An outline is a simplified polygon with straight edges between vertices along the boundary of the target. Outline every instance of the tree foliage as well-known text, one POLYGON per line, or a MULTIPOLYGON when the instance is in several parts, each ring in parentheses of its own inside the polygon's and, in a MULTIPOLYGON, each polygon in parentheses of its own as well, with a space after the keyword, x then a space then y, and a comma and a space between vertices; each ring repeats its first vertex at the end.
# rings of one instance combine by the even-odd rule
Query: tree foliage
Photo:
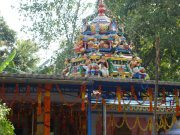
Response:
POLYGON ((35 68, 37 67, 37 63, 39 59, 37 55, 35 54, 38 52, 39 48, 39 46, 35 43, 33 41, 27 40, 16 40, 16 33, 11 29, 8 26, 4 20, 3 17, 0 17, 0 72, 5 71, 3 72, 16 73, 32 73, 35 68))
MULTIPOLYGON (((43 44, 44 47, 49 44, 53 42, 59 43, 59 49, 53 57, 54 63, 53 67, 54 66, 56 70, 57 73, 60 72, 64 64, 64 59, 68 57, 72 57, 73 55, 73 50, 72 50, 75 39, 76 39, 79 32, 79 27, 81 24, 82 15, 86 13, 86 12, 92 4, 88 3, 84 0, 52 0, 50 1, 47 0, 43 1, 24 1, 20 3, 20 10, 19 10, 22 15, 26 17, 26 19, 31 21, 32 22, 32 26, 25 26, 25 31, 29 31, 33 32, 35 37, 39 39, 39 42, 43 44)), ((51 48, 54 46, 49 46, 47 47, 51 48)))
POLYGON ((13 61, 14 63, 13 68, 15 71, 16 72, 21 71, 19 72, 32 73, 37 67, 37 65, 39 61, 39 56, 38 58, 37 53, 39 50, 39 46, 37 44, 30 40, 20 40, 18 41, 17 41, 16 45, 16 49, 17 53, 13 61))
POLYGON ((3 17, 0 17, 0 73, 4 70, 5 70, 7 66, 11 63, 14 58, 16 54, 15 45, 16 35, 15 31, 11 30, 4 20, 3 17))
POLYGON ((41 44, 43 40, 45 43, 49 43, 53 41, 58 42, 59 42, 63 39, 67 40, 68 44, 72 44, 72 41, 73 43, 76 36, 75 32, 76 33, 77 32, 80 25, 79 22, 82 19, 80 18, 85 11, 91 4, 84 4, 85 0, 54 0, 48 1, 50 0, 46 0, 42 1, 30 1, 32 2, 26 1, 21 1, 19 10, 21 14, 25 17, 26 17, 26 20, 30 20, 32 22, 32 26, 25 26, 26 30, 34 31, 33 32, 35 37, 40 39, 41 44))
POLYGON ((179 5, 177 0, 160 0, 156 1, 148 0, 150 1, 140 0, 115 0, 111 1, 105 0, 107 7, 112 11, 111 14, 116 17, 119 23, 125 23, 125 30, 127 34, 127 38, 133 41, 135 45, 135 50, 138 55, 143 59, 143 63, 146 68, 152 79, 154 79, 155 75, 155 41, 158 36, 160 37, 160 80, 180 81, 180 69, 179 65, 180 59, 179 35, 180 19, 178 14, 179 12, 179 5))
POLYGON ((5 70, 8 65, 10 64, 16 55, 16 50, 13 50, 12 52, 5 60, 0 63, 0 73, 4 70, 5 70))
POLYGON ((15 38, 16 34, 14 30, 13 32, 12 28, 11 30, 4 20, 4 18, 0 16, 0 47, 6 46, 7 47, 13 47, 14 43, 15 43, 16 37, 15 38))
POLYGON ((0 16, 0 62, 2 62, 11 52, 14 48, 14 46, 16 39, 16 34, 14 30, 13 32, 12 28, 11 30, 4 20, 4 18, 0 16))
POLYGON ((13 135, 14 133, 14 128, 10 121, 7 119, 7 115, 9 114, 10 109, 5 106, 7 105, 3 104, 2 103, 1 101, 0 104, 0 135, 13 135))

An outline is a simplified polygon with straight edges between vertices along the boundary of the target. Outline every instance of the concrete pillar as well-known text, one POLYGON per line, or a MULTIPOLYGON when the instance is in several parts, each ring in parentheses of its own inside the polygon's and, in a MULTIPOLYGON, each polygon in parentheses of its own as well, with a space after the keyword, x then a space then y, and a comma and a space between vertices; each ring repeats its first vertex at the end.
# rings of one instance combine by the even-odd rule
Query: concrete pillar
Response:
POLYGON ((103 128, 103 135, 106 135, 106 129, 107 131, 106 122, 106 102, 104 98, 103 101, 104 99, 102 106, 103 118, 102 122, 103 128))
POLYGON ((50 135, 50 123, 51 117, 50 119, 51 115, 51 101, 50 92, 52 88, 52 85, 50 84, 46 84, 45 87, 44 103, 44 135, 50 135))
POLYGON ((87 131, 87 135, 92 135, 92 118, 91 105, 91 93, 92 89, 89 89, 88 92, 88 97, 89 103, 88 101, 89 105, 88 103, 87 113, 88 117, 87 115, 87 129, 88 127, 87 131))
POLYGON ((97 118, 97 114, 93 113, 95 114, 92 114, 92 135, 96 135, 96 126, 97 118))
POLYGON ((28 127, 29 129, 28 125, 29 127, 28 122, 29 122, 27 112, 24 113, 23 122, 23 130, 22 128, 23 132, 22 130, 23 135, 28 135, 28 127))
MULTIPOLYGON (((59 123, 58 125, 59 121, 58 117, 56 118, 55 116, 54 121, 54 135, 57 135, 61 133, 58 133, 59 127, 59 123)), ((58 114, 53 114, 56 115, 58 114)))
POLYGON ((37 130, 36 135, 43 135, 44 133, 44 113, 43 112, 39 115, 37 115, 37 120, 36 124, 37 126, 37 130))
POLYGON ((32 110, 32 114, 31 127, 31 135, 34 135, 34 107, 32 110))

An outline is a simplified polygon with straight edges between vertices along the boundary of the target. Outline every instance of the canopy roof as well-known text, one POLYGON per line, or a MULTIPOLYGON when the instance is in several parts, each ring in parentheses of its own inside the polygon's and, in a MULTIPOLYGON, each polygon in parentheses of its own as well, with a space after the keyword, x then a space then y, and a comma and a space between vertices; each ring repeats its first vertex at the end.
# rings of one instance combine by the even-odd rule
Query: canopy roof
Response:
MULTIPOLYGON (((67 88, 79 87, 83 84, 87 84, 87 87, 90 87, 94 89, 98 89, 99 86, 101 86, 103 90, 110 91, 116 91, 116 89, 119 85, 123 90, 129 91, 132 85, 135 87, 135 90, 140 91, 144 91, 149 87, 154 88, 155 86, 155 82, 154 80, 128 79, 115 79, 110 77, 108 78, 94 78, 96 77, 88 78, 83 77, 77 78, 69 78, 65 77, 65 78, 58 75, 44 75, 26 74, 0 74, 0 83, 6 83, 11 84, 15 83, 24 84, 32 84, 36 85, 37 84, 44 84, 48 83, 53 84, 58 84, 67 88)), ((163 81, 159 81, 159 89, 164 89, 167 91, 172 91, 175 89, 180 89, 180 82, 173 82, 163 81)))
MULTIPOLYGON (((52 87, 50 91, 53 103, 61 103, 64 101, 59 97, 60 91, 62 95, 63 94, 65 99, 69 102, 73 102, 77 100, 80 104, 82 99, 77 97, 82 91, 82 86, 85 86, 86 94, 87 98, 92 101, 90 102, 97 105, 97 112, 101 106, 102 99, 106 99, 107 105, 113 105, 116 107, 111 111, 117 111, 118 106, 117 97, 117 93, 120 89, 123 94, 124 92, 121 102, 124 106, 130 103, 132 107, 133 111, 129 111, 128 108, 123 108, 124 112, 134 113, 141 112, 152 116, 153 112, 149 112, 150 101, 146 100, 148 95, 149 90, 152 89, 152 94, 154 93, 155 87, 155 80, 145 80, 125 79, 103 78, 70 78, 66 78, 56 75, 44 75, 22 74, 0 74, 0 90, 2 91, 1 96, 6 94, 6 97, 13 100, 14 96, 22 95, 27 96, 27 91, 32 99, 36 100, 36 95, 38 92, 38 88, 39 86, 44 89, 48 84, 52 84, 52 87), (96 92, 99 92, 101 94, 97 100, 96 92), (27 90, 29 86, 29 91, 27 90), (133 97, 138 96, 135 98, 133 97)), ((175 113, 175 104, 171 105, 171 101, 174 100, 174 93, 178 90, 180 90, 180 82, 171 82, 159 81, 159 93, 157 98, 162 100, 162 94, 165 90, 165 95, 166 101, 163 103, 159 103, 161 104, 158 108, 158 113, 161 114, 165 113, 166 114, 175 113), (170 108, 170 111, 167 110, 170 108)), ((152 100, 152 105, 154 104, 154 100, 152 100)), ((176 97, 180 95, 176 95, 176 97)))

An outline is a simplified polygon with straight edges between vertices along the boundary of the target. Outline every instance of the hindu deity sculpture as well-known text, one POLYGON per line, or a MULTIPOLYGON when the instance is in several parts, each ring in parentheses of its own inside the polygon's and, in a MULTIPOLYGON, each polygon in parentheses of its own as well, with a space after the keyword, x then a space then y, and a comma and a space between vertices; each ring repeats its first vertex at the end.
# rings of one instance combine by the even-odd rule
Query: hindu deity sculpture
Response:
POLYGON ((104 77, 108 77, 109 75, 109 65, 106 59, 104 59, 106 58, 101 56, 98 62, 97 62, 99 66, 101 76, 104 77))
POLYGON ((81 30, 81 34, 78 40, 74 46, 74 51, 76 55, 75 57, 67 59, 65 63, 67 67, 63 71, 64 76, 70 76, 91 77, 116 77, 123 78, 144 79, 148 79, 149 77, 147 73, 145 72, 145 68, 141 66, 142 60, 138 57, 134 55, 133 50, 134 45, 132 41, 127 42, 124 32, 124 23, 119 30, 118 25, 114 18, 110 18, 105 15, 106 8, 102 0, 99 0, 98 13, 97 17, 96 17, 90 22, 87 21, 87 19, 83 19, 82 29, 81 30))

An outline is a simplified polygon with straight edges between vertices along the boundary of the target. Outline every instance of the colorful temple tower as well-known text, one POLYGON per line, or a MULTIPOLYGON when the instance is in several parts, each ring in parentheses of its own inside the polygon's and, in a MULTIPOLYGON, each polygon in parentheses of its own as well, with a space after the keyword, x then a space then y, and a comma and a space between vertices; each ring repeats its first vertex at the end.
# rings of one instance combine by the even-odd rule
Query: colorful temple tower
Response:
POLYGON ((105 14, 106 9, 102 1, 100 0, 98 7, 98 15, 91 21, 87 22, 87 18, 83 20, 83 24, 81 30, 81 34, 78 40, 74 45, 75 57, 70 59, 67 59, 65 63, 67 67, 63 71, 63 76, 78 77, 90 77, 94 76, 103 77, 131 78, 142 79, 148 79, 149 77, 145 70, 141 65, 142 60, 138 57, 134 55, 133 50, 133 43, 127 41, 124 35, 124 29, 122 26, 120 31, 118 28, 118 25, 115 19, 108 18, 105 14))

